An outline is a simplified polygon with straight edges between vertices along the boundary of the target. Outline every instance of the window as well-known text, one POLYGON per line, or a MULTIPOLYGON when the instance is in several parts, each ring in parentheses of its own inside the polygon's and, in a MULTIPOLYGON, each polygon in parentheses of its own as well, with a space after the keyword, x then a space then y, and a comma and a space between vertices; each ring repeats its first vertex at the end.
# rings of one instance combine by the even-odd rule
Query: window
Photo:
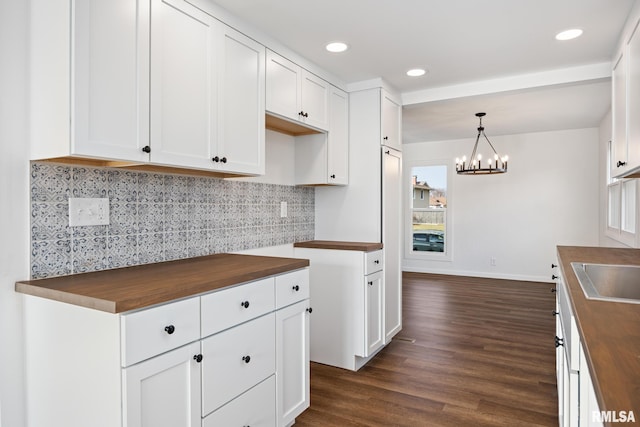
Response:
POLYGON ((611 164, 613 145, 610 140, 607 146, 607 222, 606 235, 625 244, 633 245, 636 228, 636 203, 638 187, 635 179, 620 179, 611 177, 611 164))
POLYGON ((451 168, 442 162, 423 161, 411 164, 405 169, 409 176, 412 194, 409 209, 410 214, 407 218, 406 252, 409 257, 420 258, 435 258, 443 260, 450 258, 449 241, 450 243, 449 232, 450 214, 448 206, 448 187, 449 175, 451 168))

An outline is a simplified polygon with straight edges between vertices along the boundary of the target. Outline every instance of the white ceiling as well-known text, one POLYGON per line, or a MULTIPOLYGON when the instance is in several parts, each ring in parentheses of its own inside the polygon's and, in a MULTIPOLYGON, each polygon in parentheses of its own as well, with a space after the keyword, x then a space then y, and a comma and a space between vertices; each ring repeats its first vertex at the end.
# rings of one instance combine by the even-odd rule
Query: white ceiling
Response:
POLYGON ((404 105, 403 132, 404 142, 456 139, 475 136, 476 112, 484 111, 488 114, 484 121, 488 135, 531 132, 597 126, 610 106, 610 83, 608 78, 611 60, 623 27, 635 0, 545 0, 527 1, 505 0, 320 0, 214 0, 217 4, 340 79, 348 85, 367 80, 380 78, 401 93, 404 105), (558 31, 576 27, 584 29, 583 36, 573 41, 559 42, 553 38, 558 31), (346 53, 330 54, 324 50, 324 44, 336 40, 346 41, 351 47, 346 53), (429 70, 424 77, 410 78, 404 73, 415 66, 429 70))

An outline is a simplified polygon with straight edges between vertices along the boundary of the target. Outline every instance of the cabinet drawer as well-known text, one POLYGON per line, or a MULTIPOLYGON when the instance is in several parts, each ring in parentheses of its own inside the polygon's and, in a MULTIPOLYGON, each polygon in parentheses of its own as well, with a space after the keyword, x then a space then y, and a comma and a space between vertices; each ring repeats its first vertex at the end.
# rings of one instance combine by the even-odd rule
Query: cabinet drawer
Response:
POLYGON ((275 314, 272 313, 207 338, 202 341, 202 403, 203 416, 207 415, 233 399, 263 380, 275 373, 275 314))
POLYGON ((206 295, 201 297, 202 324, 201 329, 201 336, 206 337, 257 317, 272 311, 275 309, 274 277, 264 279, 206 295))
POLYGON ((121 361, 123 368, 196 340, 200 338, 200 309, 199 298, 196 297, 128 314, 121 316, 121 361))
POLYGON ((364 253, 365 261, 365 276, 375 272, 383 270, 383 253, 382 249, 377 251, 369 252, 364 253))
POLYGON ((203 419, 202 427, 233 426, 270 427, 276 426, 275 377, 273 375, 267 379, 203 419))
POLYGON ((279 308, 284 307, 299 301, 309 298, 309 272, 307 268, 278 276, 275 278, 276 296, 276 307, 279 308))

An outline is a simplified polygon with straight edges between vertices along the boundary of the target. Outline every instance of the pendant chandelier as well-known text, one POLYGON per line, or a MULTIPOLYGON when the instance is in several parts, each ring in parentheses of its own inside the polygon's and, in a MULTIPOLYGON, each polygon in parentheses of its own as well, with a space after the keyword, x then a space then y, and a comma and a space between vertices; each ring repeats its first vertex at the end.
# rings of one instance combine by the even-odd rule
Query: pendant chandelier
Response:
POLYGON ((500 156, 497 152, 485 133, 482 124, 482 118, 487 114, 483 112, 475 113, 479 120, 478 132, 473 150, 468 162, 466 156, 463 156, 462 159, 456 158, 456 170, 457 174, 464 175, 487 174, 499 174, 507 172, 508 156, 500 156), (481 135, 484 137, 493 151, 493 158, 489 157, 483 161, 481 155, 477 151, 479 142, 481 135))

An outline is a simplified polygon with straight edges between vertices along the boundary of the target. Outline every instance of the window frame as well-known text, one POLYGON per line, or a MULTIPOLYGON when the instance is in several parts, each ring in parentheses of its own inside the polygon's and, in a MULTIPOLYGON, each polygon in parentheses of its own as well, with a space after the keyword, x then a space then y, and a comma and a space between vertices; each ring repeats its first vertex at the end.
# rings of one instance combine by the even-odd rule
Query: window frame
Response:
POLYGON ((404 217, 404 250, 405 258, 409 259, 429 261, 436 261, 453 262, 453 229, 452 225, 453 209, 453 179, 455 167, 453 160, 449 159, 424 159, 422 160, 406 160, 403 166, 403 182, 407 187, 405 194, 407 194, 404 217), (446 192, 447 204, 445 216, 444 252, 416 251, 413 250, 413 222, 412 218, 413 212, 414 193, 413 188, 413 168, 418 167, 428 167, 430 166, 446 166, 446 175, 447 185, 446 192))

